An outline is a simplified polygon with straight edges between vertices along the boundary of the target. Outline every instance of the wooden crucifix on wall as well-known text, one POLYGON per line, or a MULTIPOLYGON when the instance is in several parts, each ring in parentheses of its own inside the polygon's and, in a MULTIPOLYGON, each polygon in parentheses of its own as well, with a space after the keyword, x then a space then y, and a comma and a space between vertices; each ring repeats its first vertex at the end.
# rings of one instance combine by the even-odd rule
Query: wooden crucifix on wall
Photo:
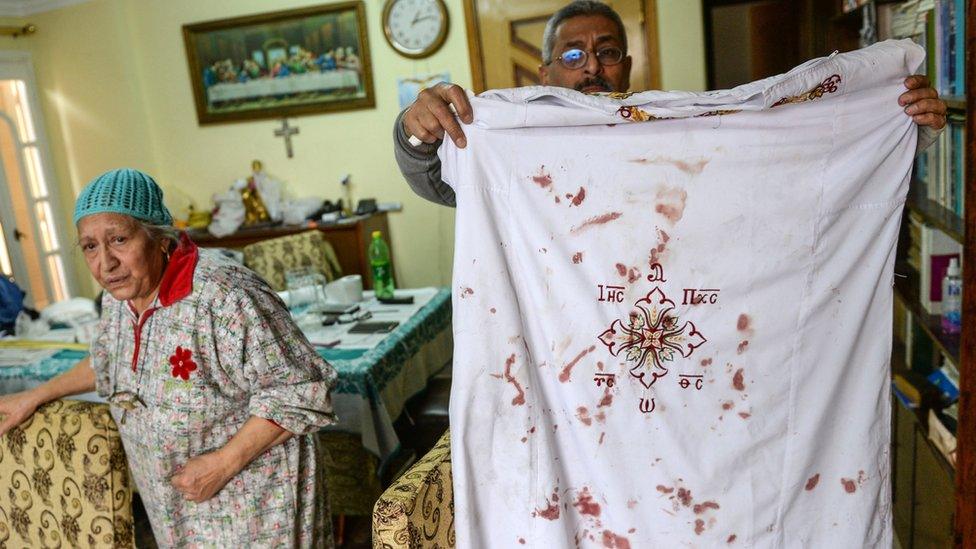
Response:
POLYGON ((292 141, 291 140, 292 136, 298 134, 300 131, 298 127, 290 127, 287 118, 283 118, 281 121, 282 125, 281 128, 275 130, 273 134, 277 137, 283 137, 285 142, 287 157, 292 159, 293 155, 292 141))

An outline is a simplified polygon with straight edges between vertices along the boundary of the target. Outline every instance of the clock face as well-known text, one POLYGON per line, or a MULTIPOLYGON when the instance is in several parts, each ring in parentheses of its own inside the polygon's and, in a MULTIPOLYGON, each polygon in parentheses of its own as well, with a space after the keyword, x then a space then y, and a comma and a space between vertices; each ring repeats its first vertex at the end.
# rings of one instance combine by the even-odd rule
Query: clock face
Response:
POLYGON ((442 0, 388 0, 384 13, 384 29, 388 40, 393 47, 402 54, 409 57, 425 57, 437 50, 444 41, 448 24, 446 8, 442 0))

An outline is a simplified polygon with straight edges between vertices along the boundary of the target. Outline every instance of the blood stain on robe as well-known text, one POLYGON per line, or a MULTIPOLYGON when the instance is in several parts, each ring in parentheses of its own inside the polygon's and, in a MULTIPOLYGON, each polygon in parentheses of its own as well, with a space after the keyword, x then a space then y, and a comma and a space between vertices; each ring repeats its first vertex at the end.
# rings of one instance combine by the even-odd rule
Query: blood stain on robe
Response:
POLYGON ((659 190, 656 197, 655 211, 663 216, 673 227, 683 216, 687 198, 687 192, 679 188, 668 188, 666 187, 659 190))
POLYGON ((696 519, 695 522, 695 526, 694 531, 696 535, 700 535, 704 532, 705 528, 705 524, 703 519, 696 519))
POLYGON ((583 406, 577 407, 577 417, 584 425, 588 426, 592 425, 592 419, 589 415, 589 412, 587 408, 583 406))
POLYGON ((733 383, 732 381, 733 388, 739 391, 744 391, 745 388, 744 383, 744 369, 740 368, 735 373, 733 377, 733 383))
POLYGON ((474 290, 472 288, 468 287, 464 287, 461 292, 461 298, 463 299, 469 296, 474 294, 474 290))
POLYGON ((590 218, 585 221, 580 225, 572 228, 570 233, 578 233, 587 228, 592 226, 605 224, 618 219, 624 215, 620 212, 611 212, 590 218))
POLYGON ((627 267, 623 264, 618 262, 615 266, 616 269, 618 274, 623 277, 627 275, 627 267))
POLYGON ((712 364, 713 361, 711 357, 706 359, 702 359, 700 363, 702 367, 706 367, 712 364))
POLYGON ((490 309, 490 313, 493 314, 494 314, 498 311, 495 310, 497 309, 493 307, 490 309))
POLYGON ((737 348, 737 354, 743 354, 747 349, 749 344, 749 340, 742 340, 744 341, 740 342, 737 348))
POLYGON ((857 488, 857 482, 853 479, 845 478, 841 478, 840 481, 846 493, 852 494, 856 492, 857 488))
POLYGON ((805 491, 811 491, 816 488, 816 487, 819 482, 820 476, 819 472, 808 479, 805 486, 805 491))
POLYGON ((751 334, 752 332, 751 324, 751 320, 750 316, 743 313, 738 316, 737 323, 737 330, 744 333, 751 334))
POLYGON ((525 392, 519 383, 511 373, 512 366, 514 365, 516 358, 514 353, 506 361, 504 375, 505 380, 513 385, 517 391, 517 395, 512 400, 512 406, 525 405, 525 392))
POLYGON ((686 507, 690 506, 693 500, 690 490, 682 487, 678 489, 677 496, 682 505, 686 507))
POLYGON ((674 488, 672 487, 667 487, 663 485, 657 485, 656 489, 660 492, 664 494, 670 494, 674 492, 674 488))
POLYGON ((628 539, 622 536, 620 536, 608 530, 604 530, 602 536, 603 546, 608 549, 630 549, 631 547, 628 539))
POLYGON ((674 159, 671 163, 680 170, 690 175, 698 175, 702 172, 704 168, 710 161, 705 159, 700 159, 696 161, 687 161, 674 159))
POLYGON ((653 164, 658 165, 665 164, 669 164, 674 166, 681 171, 690 175, 698 175, 702 172, 704 168, 709 162, 709 160, 702 158, 692 161, 658 156, 654 158, 636 158, 629 161, 638 164, 653 164))
POLYGON ((577 252, 573 255, 572 260, 574 264, 578 264, 582 262, 583 258, 583 252, 577 252))
POLYGON ((693 510, 694 513, 699 515, 705 512, 709 509, 716 509, 716 510, 720 508, 719 504, 713 501, 706 501, 702 503, 694 505, 693 510))
POLYGON ((554 488, 551 498, 546 497, 546 507, 543 509, 537 509, 531 513, 533 517, 540 517, 551 521, 559 519, 560 515, 560 508, 558 504, 559 500, 558 493, 558 488, 554 488))
POLYGON ((567 194, 567 199, 572 198, 571 206, 580 206, 585 199, 586 193, 585 188, 581 187, 580 188, 576 195, 567 194))
POLYGON ((584 487, 579 493, 576 500, 573 504, 581 515, 587 515, 595 517, 600 517, 601 509, 599 504, 595 502, 587 487, 584 487))
POLYGON ((663 254, 667 247, 667 243, 670 239, 669 233, 657 228, 658 236, 658 244, 650 250, 648 263, 653 273, 655 264, 659 264, 661 259, 661 254, 663 254))
POLYGON ((641 272, 637 268, 633 267, 629 269, 627 275, 628 283, 633 283, 641 278, 641 272))
POLYGON ((595 350, 595 346, 590 346, 589 348, 582 351, 571 361, 565 365, 559 376, 559 381, 564 383, 570 380, 572 368, 587 354, 595 350))
POLYGON ((605 390, 604 395, 598 405, 598 408, 603 407, 607 407, 612 405, 613 399, 613 395, 608 386, 605 390))
POLYGON ((736 541, 737 537, 734 533, 727 538, 727 543, 730 544, 734 543, 736 541))
POLYGON ((552 184, 552 179, 550 174, 546 173, 544 165, 540 167, 538 175, 531 176, 532 181, 536 184, 541 188, 545 189, 549 188, 552 184))

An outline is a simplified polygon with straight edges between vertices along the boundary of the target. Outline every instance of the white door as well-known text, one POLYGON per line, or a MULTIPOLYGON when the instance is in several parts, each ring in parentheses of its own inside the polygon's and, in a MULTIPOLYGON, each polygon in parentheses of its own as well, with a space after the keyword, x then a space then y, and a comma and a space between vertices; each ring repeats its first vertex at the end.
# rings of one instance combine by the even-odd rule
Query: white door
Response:
POLYGON ((8 183, 0 165, 0 275, 11 277, 25 288, 28 276, 24 261, 17 241, 25 236, 17 227, 8 190, 8 183))
POLYGON ((72 264, 68 257, 70 242, 57 214, 62 211, 59 207, 47 143, 45 138, 30 56, 25 52, 0 52, 0 234, 0 269, 14 277, 16 281, 28 293, 27 304, 39 309, 51 303, 70 297, 74 292, 70 285, 74 278, 68 271, 72 264))

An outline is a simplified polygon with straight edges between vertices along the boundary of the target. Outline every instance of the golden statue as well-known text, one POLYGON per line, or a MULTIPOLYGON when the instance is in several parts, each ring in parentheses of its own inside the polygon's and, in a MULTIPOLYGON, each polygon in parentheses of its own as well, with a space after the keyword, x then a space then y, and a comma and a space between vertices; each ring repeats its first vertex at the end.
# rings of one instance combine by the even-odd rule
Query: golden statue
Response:
POLYGON ((262 172, 263 167, 261 161, 255 159, 252 163, 252 174, 247 180, 247 184, 241 191, 243 204, 245 209, 245 215, 244 226, 249 226, 270 221, 270 216, 264 203, 260 196, 257 186, 256 179, 262 172))

